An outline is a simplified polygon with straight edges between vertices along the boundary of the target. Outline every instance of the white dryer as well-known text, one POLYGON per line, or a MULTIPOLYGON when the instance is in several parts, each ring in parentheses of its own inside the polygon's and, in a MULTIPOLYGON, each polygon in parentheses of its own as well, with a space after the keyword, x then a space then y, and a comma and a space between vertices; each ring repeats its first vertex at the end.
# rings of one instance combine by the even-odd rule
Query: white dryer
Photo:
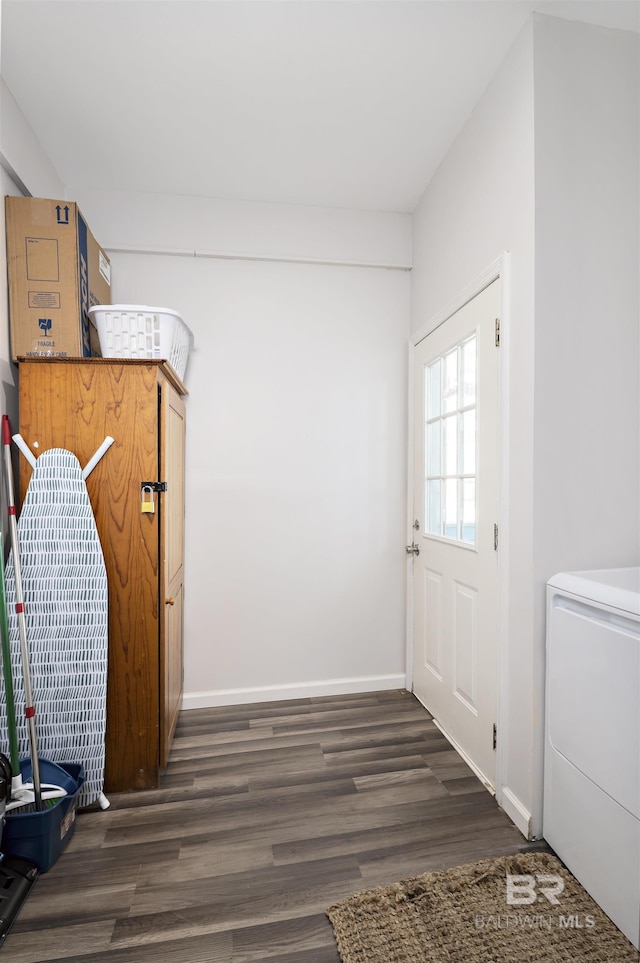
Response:
POLYGON ((547 637, 543 835, 553 850, 633 944, 640 948, 640 567, 557 574, 547 584, 547 637))

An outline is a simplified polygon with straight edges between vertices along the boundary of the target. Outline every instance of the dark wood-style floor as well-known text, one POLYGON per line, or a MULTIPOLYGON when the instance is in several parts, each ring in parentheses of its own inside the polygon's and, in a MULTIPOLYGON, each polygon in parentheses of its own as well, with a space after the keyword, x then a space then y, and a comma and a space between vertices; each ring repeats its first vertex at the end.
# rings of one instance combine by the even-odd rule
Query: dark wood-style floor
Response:
POLYGON ((182 712, 167 772, 158 790, 111 797, 111 810, 80 813, 73 839, 56 864, 38 880, 2 952, 11 963, 165 963, 340 963, 332 932, 324 911, 331 903, 364 888, 482 858, 532 848, 437 729, 424 708, 407 691, 386 692, 182 712))

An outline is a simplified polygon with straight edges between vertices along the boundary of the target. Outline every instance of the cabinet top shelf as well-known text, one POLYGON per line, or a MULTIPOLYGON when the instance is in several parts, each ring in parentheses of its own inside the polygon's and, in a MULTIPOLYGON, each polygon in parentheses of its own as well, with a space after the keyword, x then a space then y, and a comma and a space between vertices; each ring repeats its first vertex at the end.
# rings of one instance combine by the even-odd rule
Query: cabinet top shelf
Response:
POLYGON ((40 364, 44 363, 51 364, 69 364, 74 365, 83 364, 145 366, 151 366, 159 368, 167 379, 181 396, 186 396, 188 392, 184 384, 171 366, 166 360, 160 359, 136 358, 68 358, 41 356, 18 357, 18 364, 33 363, 40 364))

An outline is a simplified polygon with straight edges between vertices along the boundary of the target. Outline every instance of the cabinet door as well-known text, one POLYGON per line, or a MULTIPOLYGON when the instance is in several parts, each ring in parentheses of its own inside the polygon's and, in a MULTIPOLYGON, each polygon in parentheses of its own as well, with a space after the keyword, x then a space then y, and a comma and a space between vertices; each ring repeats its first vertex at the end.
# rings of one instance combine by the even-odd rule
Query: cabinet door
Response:
POLYGON ((166 767, 169 753, 181 706, 183 687, 183 584, 184 516, 185 430, 185 415, 184 402, 168 382, 161 382, 161 474, 167 485, 167 491, 161 497, 161 586, 160 695, 160 767, 166 767))

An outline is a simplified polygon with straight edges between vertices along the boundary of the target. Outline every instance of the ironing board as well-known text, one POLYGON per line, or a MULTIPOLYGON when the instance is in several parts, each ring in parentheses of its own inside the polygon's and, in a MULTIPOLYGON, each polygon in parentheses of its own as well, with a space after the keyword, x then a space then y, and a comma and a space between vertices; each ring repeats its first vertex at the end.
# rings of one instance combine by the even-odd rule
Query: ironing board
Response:
MULTIPOLYGON (((33 471, 17 524, 26 625, 38 737, 39 756, 55 762, 82 763, 86 779, 77 804, 85 807, 96 801, 108 805, 103 794, 105 747, 108 626, 107 578, 102 549, 84 479, 95 464, 96 456, 83 472, 76 456, 66 449, 56 448, 44 452, 36 459, 28 452, 33 471)), ((28 731, 24 716, 25 698, 21 676, 19 635, 15 605, 15 579, 12 553, 6 567, 6 593, 20 754, 28 754, 28 731)), ((6 725, 5 707, 0 702, 0 732, 6 725)))

